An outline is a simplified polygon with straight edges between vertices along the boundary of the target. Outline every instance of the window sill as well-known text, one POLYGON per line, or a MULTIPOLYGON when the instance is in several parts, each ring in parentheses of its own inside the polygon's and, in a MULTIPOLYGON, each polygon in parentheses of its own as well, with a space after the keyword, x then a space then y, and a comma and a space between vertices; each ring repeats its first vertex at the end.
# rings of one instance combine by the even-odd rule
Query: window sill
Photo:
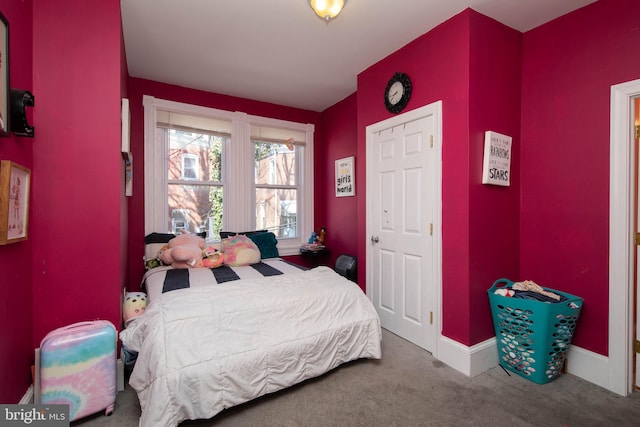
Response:
POLYGON ((303 241, 295 239, 296 240, 278 241, 278 251, 281 256, 285 256, 300 255, 300 247, 303 241))

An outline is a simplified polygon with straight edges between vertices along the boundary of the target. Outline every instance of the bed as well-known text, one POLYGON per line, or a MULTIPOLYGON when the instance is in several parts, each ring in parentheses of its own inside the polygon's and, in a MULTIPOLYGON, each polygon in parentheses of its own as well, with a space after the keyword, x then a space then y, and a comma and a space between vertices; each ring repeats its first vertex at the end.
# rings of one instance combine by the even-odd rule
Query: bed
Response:
POLYGON ((327 267, 304 269, 279 258, 260 259, 261 268, 252 265, 232 267, 236 280, 218 280, 212 269, 195 268, 176 273, 169 268, 161 267, 144 275, 150 302, 144 314, 130 323, 120 336, 126 348, 139 353, 129 382, 138 394, 142 411, 140 426, 174 426, 187 419, 211 418, 225 409, 321 375, 346 362, 361 358, 379 359, 381 355, 381 334, 379 318, 370 301, 358 286, 327 267), (166 286, 174 274, 182 278, 178 287, 166 286))

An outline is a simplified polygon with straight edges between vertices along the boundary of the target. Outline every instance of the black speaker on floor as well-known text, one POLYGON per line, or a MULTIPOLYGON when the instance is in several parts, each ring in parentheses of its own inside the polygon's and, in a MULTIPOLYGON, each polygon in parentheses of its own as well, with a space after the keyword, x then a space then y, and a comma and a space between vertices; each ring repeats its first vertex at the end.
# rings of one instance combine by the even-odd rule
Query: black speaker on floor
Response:
POLYGON ((349 255, 343 254, 336 259, 335 268, 334 268, 337 273, 343 276, 352 281, 357 283, 357 258, 353 256, 349 255))

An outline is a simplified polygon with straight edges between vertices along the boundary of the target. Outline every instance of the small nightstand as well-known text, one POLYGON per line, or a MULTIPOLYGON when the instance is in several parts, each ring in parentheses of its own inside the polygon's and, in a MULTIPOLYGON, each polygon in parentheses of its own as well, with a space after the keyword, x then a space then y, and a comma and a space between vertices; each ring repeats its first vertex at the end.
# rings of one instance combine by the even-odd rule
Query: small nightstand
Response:
POLYGON ((303 258, 306 258, 311 260, 314 268, 318 266, 321 259, 329 255, 329 250, 325 247, 321 249, 309 249, 302 247, 300 249, 300 253, 303 258))

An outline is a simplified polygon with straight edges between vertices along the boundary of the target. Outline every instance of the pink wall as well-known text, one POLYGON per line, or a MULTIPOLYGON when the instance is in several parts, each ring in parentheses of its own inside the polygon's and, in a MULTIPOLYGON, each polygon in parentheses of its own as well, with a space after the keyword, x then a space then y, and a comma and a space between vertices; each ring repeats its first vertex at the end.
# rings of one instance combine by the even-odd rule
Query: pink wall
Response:
POLYGON ((39 0, 34 3, 33 18, 33 40, 35 113, 37 138, 33 156, 32 221, 34 303, 33 307, 34 329, 32 345, 37 346, 46 333, 55 328, 75 322, 101 318, 120 326, 121 253, 121 211, 120 96, 122 89, 120 2, 116 0, 89 2, 82 0, 39 0))
MULTIPOLYGON (((143 118, 144 114, 142 103, 143 94, 163 99, 220 109, 230 111, 240 111, 250 114, 298 122, 314 124, 316 128, 315 143, 317 147, 321 133, 319 129, 320 113, 240 98, 216 94, 130 77, 128 85, 131 114, 131 148, 134 159, 134 180, 133 197, 129 198, 129 249, 130 259, 128 276, 130 289, 138 289, 144 271, 142 259, 144 252, 144 168, 143 164, 144 154, 143 118)), ((315 199, 316 205, 321 197, 317 193, 315 199)), ((299 260, 298 256, 291 259, 299 260)))
POLYGON ((319 222, 328 227, 332 253, 356 251, 359 259, 359 283, 364 289, 366 236, 365 175, 365 126, 388 118, 381 96, 388 78, 397 70, 409 73, 415 88, 407 110, 443 100, 443 290, 444 335, 471 346, 492 334, 485 290, 495 278, 533 279, 544 285, 584 296, 585 306, 573 343, 600 354, 607 354, 608 282, 609 86, 639 78, 640 58, 634 54, 640 44, 640 4, 634 0, 602 0, 522 35, 468 9, 358 75, 358 91, 321 114, 135 79, 126 84, 120 25, 119 2, 0 0, 0 10, 10 22, 10 86, 32 90, 37 100, 30 121, 36 125, 36 138, 1 138, 0 156, 33 169, 29 240, 0 247, 0 268, 4 272, 0 302, 0 368, 4 380, 0 390, 0 402, 16 403, 29 386, 33 349, 49 329, 88 318, 104 318, 120 324, 119 295, 123 277, 136 289, 142 273, 143 236, 142 94, 229 110, 316 124, 316 204, 319 222), (480 185, 482 133, 488 128, 514 136, 513 185, 507 189, 480 185), (120 159, 120 97, 128 95, 132 103, 131 145, 135 160, 134 197, 123 199, 122 163, 120 159), (357 197, 336 200, 332 180, 334 159, 356 155, 357 197), (128 248, 121 240, 130 234, 128 248), (96 265, 102 267, 100 276, 94 273, 96 265), (125 260, 131 260, 125 275, 125 260))
MULTIPOLYGON (((443 152, 443 237, 443 265, 452 265, 455 259, 455 266, 444 271, 447 283, 452 282, 458 284, 456 291, 460 298, 461 316, 443 311, 445 325, 451 325, 453 320, 460 325, 460 329, 448 332, 454 339, 465 342, 468 334, 468 304, 469 263, 468 242, 469 238, 468 205, 468 189, 469 159, 467 154, 469 117, 468 109, 469 78, 468 57, 469 33, 467 13, 453 18, 367 69, 358 76, 358 152, 356 169, 358 202, 358 232, 359 284, 365 283, 366 271, 366 206, 365 201, 366 183, 366 126, 391 117, 383 105, 383 93, 389 78, 398 71, 407 73, 412 80, 412 95, 405 112, 443 99, 443 139, 450 148, 443 152), (445 165, 456 164, 452 168, 445 165)), ((452 301, 455 297, 443 294, 444 301, 452 301)))
MULTIPOLYGON (((326 245, 330 250, 330 256, 327 261, 329 265, 334 265, 337 257, 342 254, 357 256, 358 243, 355 232, 357 228, 357 192, 355 197, 335 197, 335 161, 344 157, 357 156, 356 114, 357 100, 356 95, 352 94, 323 112, 321 127, 323 131, 322 138, 316 149, 316 164, 315 191, 320 200, 316 200, 316 223, 318 227, 323 225, 327 227, 326 245)), ((364 284, 360 286, 364 289, 364 284)))
POLYGON ((585 299, 579 327, 574 338, 574 344, 607 356, 608 325, 609 153, 609 118, 611 85, 640 78, 640 57, 637 50, 640 45, 640 2, 633 0, 602 0, 531 31, 525 34, 522 73, 522 158, 521 257, 521 277, 538 280, 540 284, 581 296, 585 299))
MULTIPOLYGON (((477 13, 470 13, 470 47, 469 56, 470 80, 469 139, 468 144, 469 160, 469 290, 468 303, 470 327, 467 344, 472 345, 495 336, 486 291, 496 279, 504 277, 519 281, 519 254, 520 154, 520 92, 521 80, 520 69, 522 50, 522 34, 477 13), (481 184, 484 141, 484 133, 489 130, 512 136, 510 188, 481 184)), ((454 290, 455 282, 445 282, 447 293, 454 297, 442 308, 454 317, 458 306, 454 290)), ((451 270, 455 268, 455 260, 450 258, 445 266, 451 270)), ((455 167, 454 161, 443 166, 455 167)))
POLYGON ((0 9, 10 23, 10 86, 33 91, 37 105, 28 111, 29 121, 36 127, 35 138, 19 138, 12 136, 1 141, 0 158, 12 160, 30 168, 32 172, 28 241, 0 247, 0 269, 5 272, 1 288, 0 368, 4 379, 0 388, 0 403, 17 403, 30 385, 34 350, 47 331, 73 322, 101 318, 120 325, 120 291, 125 271, 122 262, 126 231, 120 232, 127 212, 123 207, 120 147, 120 94, 126 94, 126 67, 122 63, 122 45, 119 0, 110 0, 92 4, 82 1, 0 1, 0 9))
MULTIPOLYGON (((0 282, 0 376, 3 380, 0 386, 0 403, 17 403, 27 389, 31 381, 30 367, 33 357, 32 337, 33 329, 31 259, 33 240, 30 238, 26 241, 0 246, 0 270, 2 274, 0 282)), ((8 65, 5 58, 2 59, 2 67, 9 66, 9 78, 11 87, 33 91, 32 69, 33 65, 31 48, 32 42, 32 0, 18 1, 0 0, 0 10, 9 23, 9 52, 8 65)), ((40 138, 28 138, 12 136, 0 139, 0 159, 13 161, 33 170, 33 148, 40 138)), ((28 112, 30 123, 34 124, 32 108, 28 112)), ((27 235, 32 236, 33 231, 30 227, 27 235)), ((32 217, 34 210, 30 209, 29 216, 32 217)))
POLYGON ((390 115, 385 109, 382 95, 388 79, 397 71, 405 72, 411 77, 413 85, 412 97, 405 111, 443 100, 443 209, 442 213, 443 257, 443 334, 466 345, 471 345, 494 335, 486 291, 496 279, 504 276, 518 277, 518 161, 513 159, 514 185, 508 188, 497 188, 481 185, 482 148, 485 129, 513 135, 516 146, 519 142, 519 63, 521 52, 520 40, 521 34, 475 12, 467 9, 358 75, 358 150, 357 173, 358 209, 358 233, 359 279, 362 284, 365 278, 366 232, 365 180, 366 126, 387 119, 390 115))
MULTIPOLYGON (((120 275, 119 282, 125 289, 128 282, 128 275, 130 258, 128 250, 129 238, 128 201, 129 197, 126 196, 125 183, 126 164, 124 158, 120 163, 120 232, 120 260, 119 264, 120 268, 120 275)), ((124 37, 121 28, 120 33, 120 98, 128 98, 128 69, 126 59, 126 52, 124 42, 124 37)), ((122 318, 122 309, 120 313, 120 318, 122 318)), ((120 303, 120 308, 123 306, 120 303)))

